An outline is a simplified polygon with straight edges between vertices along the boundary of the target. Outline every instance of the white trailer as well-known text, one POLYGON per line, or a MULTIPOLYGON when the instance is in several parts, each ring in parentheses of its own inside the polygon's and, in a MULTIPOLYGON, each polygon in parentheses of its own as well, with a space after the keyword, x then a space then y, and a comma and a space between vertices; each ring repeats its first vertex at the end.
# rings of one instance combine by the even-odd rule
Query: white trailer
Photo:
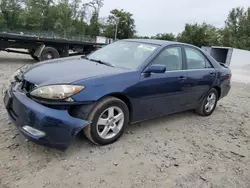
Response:
POLYGON ((101 44, 109 44, 113 42, 113 39, 100 36, 98 36, 97 35, 96 40, 95 42, 101 44))
POLYGON ((219 62, 224 64, 227 66, 229 66, 232 71, 233 76, 234 80, 245 82, 250 82, 250 51, 244 50, 229 47, 225 47, 214 46, 210 47, 202 47, 202 49, 208 53, 213 57, 219 62))
POLYGON ((218 62, 223 63, 231 68, 240 68, 249 67, 250 69, 250 51, 244 50, 229 47, 225 47, 213 46, 211 47, 202 47, 202 49, 208 53, 218 61, 218 62))

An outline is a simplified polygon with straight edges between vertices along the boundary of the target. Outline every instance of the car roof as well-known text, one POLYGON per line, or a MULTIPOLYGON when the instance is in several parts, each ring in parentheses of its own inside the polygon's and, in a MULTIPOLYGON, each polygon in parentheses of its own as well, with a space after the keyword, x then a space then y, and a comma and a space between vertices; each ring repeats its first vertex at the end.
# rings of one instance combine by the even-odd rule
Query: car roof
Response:
POLYGON ((196 48, 198 47, 185 43, 184 43, 173 41, 162 40, 152 39, 124 39, 125 41, 134 42, 144 43, 157 45, 164 46, 174 44, 181 44, 190 45, 188 46, 196 47, 196 48))

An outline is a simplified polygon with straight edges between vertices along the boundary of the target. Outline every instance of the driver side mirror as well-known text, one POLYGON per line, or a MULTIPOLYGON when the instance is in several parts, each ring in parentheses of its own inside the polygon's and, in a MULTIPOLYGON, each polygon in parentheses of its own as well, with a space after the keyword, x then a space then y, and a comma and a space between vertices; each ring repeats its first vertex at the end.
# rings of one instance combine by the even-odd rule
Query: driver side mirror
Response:
POLYGON ((145 73, 165 73, 166 69, 166 66, 159 64, 154 64, 150 66, 145 70, 145 73))

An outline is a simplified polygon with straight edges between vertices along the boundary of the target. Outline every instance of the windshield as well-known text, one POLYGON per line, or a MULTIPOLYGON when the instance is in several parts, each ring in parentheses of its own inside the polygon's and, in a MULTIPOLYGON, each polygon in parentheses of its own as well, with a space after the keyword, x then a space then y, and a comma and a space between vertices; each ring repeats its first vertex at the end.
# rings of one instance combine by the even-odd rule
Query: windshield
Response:
POLYGON ((123 67, 129 69, 137 69, 158 47, 157 45, 147 44, 135 42, 123 41, 117 41, 102 48, 94 52, 88 56, 86 57, 89 59, 96 60, 101 62, 105 62, 114 65, 112 66, 123 67))

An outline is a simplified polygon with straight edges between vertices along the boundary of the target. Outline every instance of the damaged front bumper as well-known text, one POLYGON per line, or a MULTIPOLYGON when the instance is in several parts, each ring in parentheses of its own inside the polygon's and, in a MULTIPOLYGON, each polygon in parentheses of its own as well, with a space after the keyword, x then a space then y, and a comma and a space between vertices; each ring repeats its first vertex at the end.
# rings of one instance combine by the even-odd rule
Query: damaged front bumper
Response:
POLYGON ((28 97, 20 91, 11 88, 6 91, 4 98, 4 103, 9 115, 18 129, 19 129, 26 138, 38 144, 54 148, 61 149, 66 149, 70 143, 70 142, 75 136, 80 131, 90 123, 84 120, 73 117, 69 114, 67 110, 58 110, 47 107, 36 102, 28 97))

